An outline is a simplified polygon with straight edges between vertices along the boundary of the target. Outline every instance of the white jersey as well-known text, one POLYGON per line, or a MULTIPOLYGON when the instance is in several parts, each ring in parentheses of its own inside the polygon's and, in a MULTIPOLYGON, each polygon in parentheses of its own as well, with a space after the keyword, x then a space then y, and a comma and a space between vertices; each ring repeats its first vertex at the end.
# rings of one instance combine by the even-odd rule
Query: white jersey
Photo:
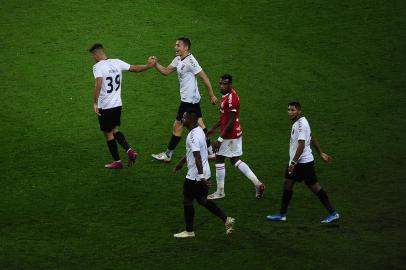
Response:
POLYGON ((305 146, 302 154, 298 160, 298 163, 307 163, 313 161, 314 159, 311 148, 311 131, 309 123, 305 117, 301 117, 293 124, 291 132, 290 145, 290 157, 289 164, 295 156, 298 145, 299 140, 305 140, 305 146))
POLYGON ((180 94, 182 102, 193 103, 198 103, 201 98, 198 88, 197 80, 195 75, 203 70, 202 69, 197 61, 191 53, 182 60, 180 56, 175 57, 171 63, 170 66, 174 67, 177 70, 180 87, 180 94))
POLYGON ((204 177, 208 180, 211 176, 210 168, 208 160, 208 154, 207 150, 206 137, 204 132, 202 128, 199 126, 190 131, 187 137, 186 142, 186 154, 188 170, 186 178, 192 180, 200 181, 198 172, 193 152, 199 151, 201 156, 204 177))
POLYGON ((98 100, 98 107, 102 109, 107 109, 122 106, 121 91, 122 71, 128 71, 131 66, 127 63, 118 59, 108 59, 97 62, 93 67, 94 78, 102 77, 103 79, 102 85, 100 93, 98 100))

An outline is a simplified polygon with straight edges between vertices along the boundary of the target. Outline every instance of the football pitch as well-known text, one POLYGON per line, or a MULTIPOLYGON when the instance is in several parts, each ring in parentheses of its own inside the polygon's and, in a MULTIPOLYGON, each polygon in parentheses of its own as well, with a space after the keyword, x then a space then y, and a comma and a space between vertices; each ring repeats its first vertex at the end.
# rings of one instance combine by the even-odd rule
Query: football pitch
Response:
MULTIPOLYGON (((385 1, 281 1, 177 1, 140 0, 130 1, 3 1, 0 11, 0 78, 2 82, 0 97, 1 142, 0 147, 0 270, 97 269, 388 269, 403 269, 406 262, 406 190, 405 176, 406 150, 404 139, 406 111, 406 2, 401 0, 385 1), (243 159, 267 187, 263 199, 255 200, 255 190, 248 179, 226 162, 226 198, 217 202, 236 222, 234 234, 226 235, 223 224, 195 202, 195 239, 174 239, 172 235, 183 230, 182 186, 186 170, 178 174, 171 172, 175 162, 183 156, 186 130, 170 165, 152 161, 151 154, 166 149, 179 101, 179 87, 176 73, 165 78, 154 69, 139 74, 125 73, 122 85, 123 110, 121 131, 140 154, 134 167, 111 171, 103 167, 111 158, 92 107, 94 80, 92 72, 93 61, 87 50, 95 42, 102 42, 110 58, 119 58, 131 64, 145 64, 149 55, 156 55, 162 65, 167 66, 173 60, 175 40, 182 35, 192 40, 192 52, 211 80, 216 96, 220 97, 217 81, 221 74, 230 72, 241 101, 240 121, 244 131, 243 159), (283 223, 269 223, 264 217, 279 210, 284 170, 288 160, 288 148, 291 124, 287 116, 287 103, 293 100, 299 101, 322 148, 334 158, 331 164, 324 164, 316 154, 316 170, 321 183, 341 216, 340 222, 330 226, 321 226, 320 222, 327 214, 317 198, 302 184, 296 185, 287 220, 283 223)), ((200 82, 201 102, 205 123, 210 127, 218 120, 218 108, 210 104, 204 85, 200 82)), ((210 171, 216 175, 213 162, 210 171)))

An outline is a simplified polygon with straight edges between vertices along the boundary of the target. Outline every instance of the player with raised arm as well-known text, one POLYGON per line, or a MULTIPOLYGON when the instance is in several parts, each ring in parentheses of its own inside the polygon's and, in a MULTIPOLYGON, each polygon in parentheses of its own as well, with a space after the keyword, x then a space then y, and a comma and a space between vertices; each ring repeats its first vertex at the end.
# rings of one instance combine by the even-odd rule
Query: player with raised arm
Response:
POLYGON ((89 50, 96 63, 93 67, 93 72, 95 80, 95 84, 93 102, 93 109, 98 118, 101 131, 104 133, 107 143, 108 148, 114 160, 110 163, 105 165, 106 168, 113 169, 121 169, 123 166, 118 153, 117 142, 124 148, 128 156, 128 166, 132 166, 136 160, 137 154, 135 150, 130 147, 123 133, 118 130, 121 120, 121 114, 122 106, 121 93, 122 71, 138 72, 142 72, 147 70, 155 65, 155 59, 149 58, 147 65, 131 65, 119 59, 108 59, 106 55, 102 44, 96 43, 89 50))
POLYGON ((320 186, 314 168, 314 159, 311 147, 312 146, 316 149, 323 161, 327 162, 331 161, 332 158, 322 150, 315 137, 311 132, 310 126, 307 120, 302 114, 301 106, 299 102, 292 102, 288 104, 288 115, 293 123, 291 131, 289 155, 291 155, 286 169, 281 206, 279 213, 267 216, 268 221, 286 221, 287 209, 293 194, 293 187, 295 183, 303 181, 308 187, 319 199, 329 213, 327 217, 320 222, 323 224, 327 224, 339 219, 339 215, 332 206, 325 190, 320 186))
MULTIPOLYGON (((157 60, 155 67, 161 74, 167 76, 176 70, 178 74, 181 101, 173 126, 172 135, 167 147, 167 150, 158 154, 152 154, 152 157, 157 160, 169 163, 171 160, 174 150, 180 141, 183 128, 181 120, 184 112, 189 111, 195 112, 198 117, 198 123, 206 133, 207 130, 204 124, 200 104, 201 97, 200 95, 196 78, 197 77, 201 79, 206 87, 210 98, 210 102, 214 105, 217 103, 217 99, 213 92, 212 86, 208 77, 195 58, 190 52, 191 46, 190 38, 182 37, 177 39, 175 46, 176 56, 170 64, 166 67, 160 65, 157 60)), ((215 155, 213 154, 209 139, 206 139, 209 153, 209 159, 214 159, 215 155)))
POLYGON ((240 105, 239 96, 232 86, 232 76, 228 74, 223 74, 219 80, 220 90, 223 95, 220 104, 220 119, 209 131, 206 135, 211 136, 218 127, 220 127, 221 131, 220 137, 213 143, 213 150, 216 154, 216 173, 217 189, 214 193, 209 195, 207 199, 219 199, 225 197, 224 187, 225 173, 225 157, 230 158, 231 164, 237 168, 254 184, 256 191, 256 198, 262 198, 265 186, 257 177, 246 163, 241 160, 242 152, 242 134, 243 132, 239 121, 240 105))

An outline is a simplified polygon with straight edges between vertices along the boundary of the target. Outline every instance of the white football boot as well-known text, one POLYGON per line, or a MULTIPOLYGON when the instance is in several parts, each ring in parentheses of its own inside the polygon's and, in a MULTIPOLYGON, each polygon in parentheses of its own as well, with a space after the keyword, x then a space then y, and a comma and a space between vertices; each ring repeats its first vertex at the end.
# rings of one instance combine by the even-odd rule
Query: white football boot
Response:
POLYGON ((165 152, 162 152, 158 154, 152 154, 152 156, 155 160, 162 161, 166 163, 170 163, 171 162, 171 158, 167 156, 165 152))
POLYGON ((235 219, 231 217, 227 217, 225 224, 226 232, 226 234, 228 234, 232 233, 233 229, 233 226, 235 222, 235 219))
POLYGON ((193 232, 184 231, 173 235, 175 238, 184 238, 195 237, 195 233, 193 232))
POLYGON ((225 194, 223 190, 223 192, 217 191, 207 196, 208 201, 209 200, 213 200, 220 199, 225 197, 225 194))

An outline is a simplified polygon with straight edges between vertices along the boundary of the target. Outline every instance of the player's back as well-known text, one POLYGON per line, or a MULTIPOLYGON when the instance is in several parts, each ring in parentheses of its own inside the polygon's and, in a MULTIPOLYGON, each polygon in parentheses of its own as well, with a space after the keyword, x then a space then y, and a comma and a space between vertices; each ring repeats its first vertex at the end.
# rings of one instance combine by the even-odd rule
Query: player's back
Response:
POLYGON ((121 91, 122 71, 126 71, 130 68, 129 64, 124 62, 119 59, 106 59, 100 61, 94 65, 93 70, 95 78, 102 78, 102 85, 99 98, 98 104, 99 108, 105 109, 117 107, 122 105, 121 96, 121 91))

